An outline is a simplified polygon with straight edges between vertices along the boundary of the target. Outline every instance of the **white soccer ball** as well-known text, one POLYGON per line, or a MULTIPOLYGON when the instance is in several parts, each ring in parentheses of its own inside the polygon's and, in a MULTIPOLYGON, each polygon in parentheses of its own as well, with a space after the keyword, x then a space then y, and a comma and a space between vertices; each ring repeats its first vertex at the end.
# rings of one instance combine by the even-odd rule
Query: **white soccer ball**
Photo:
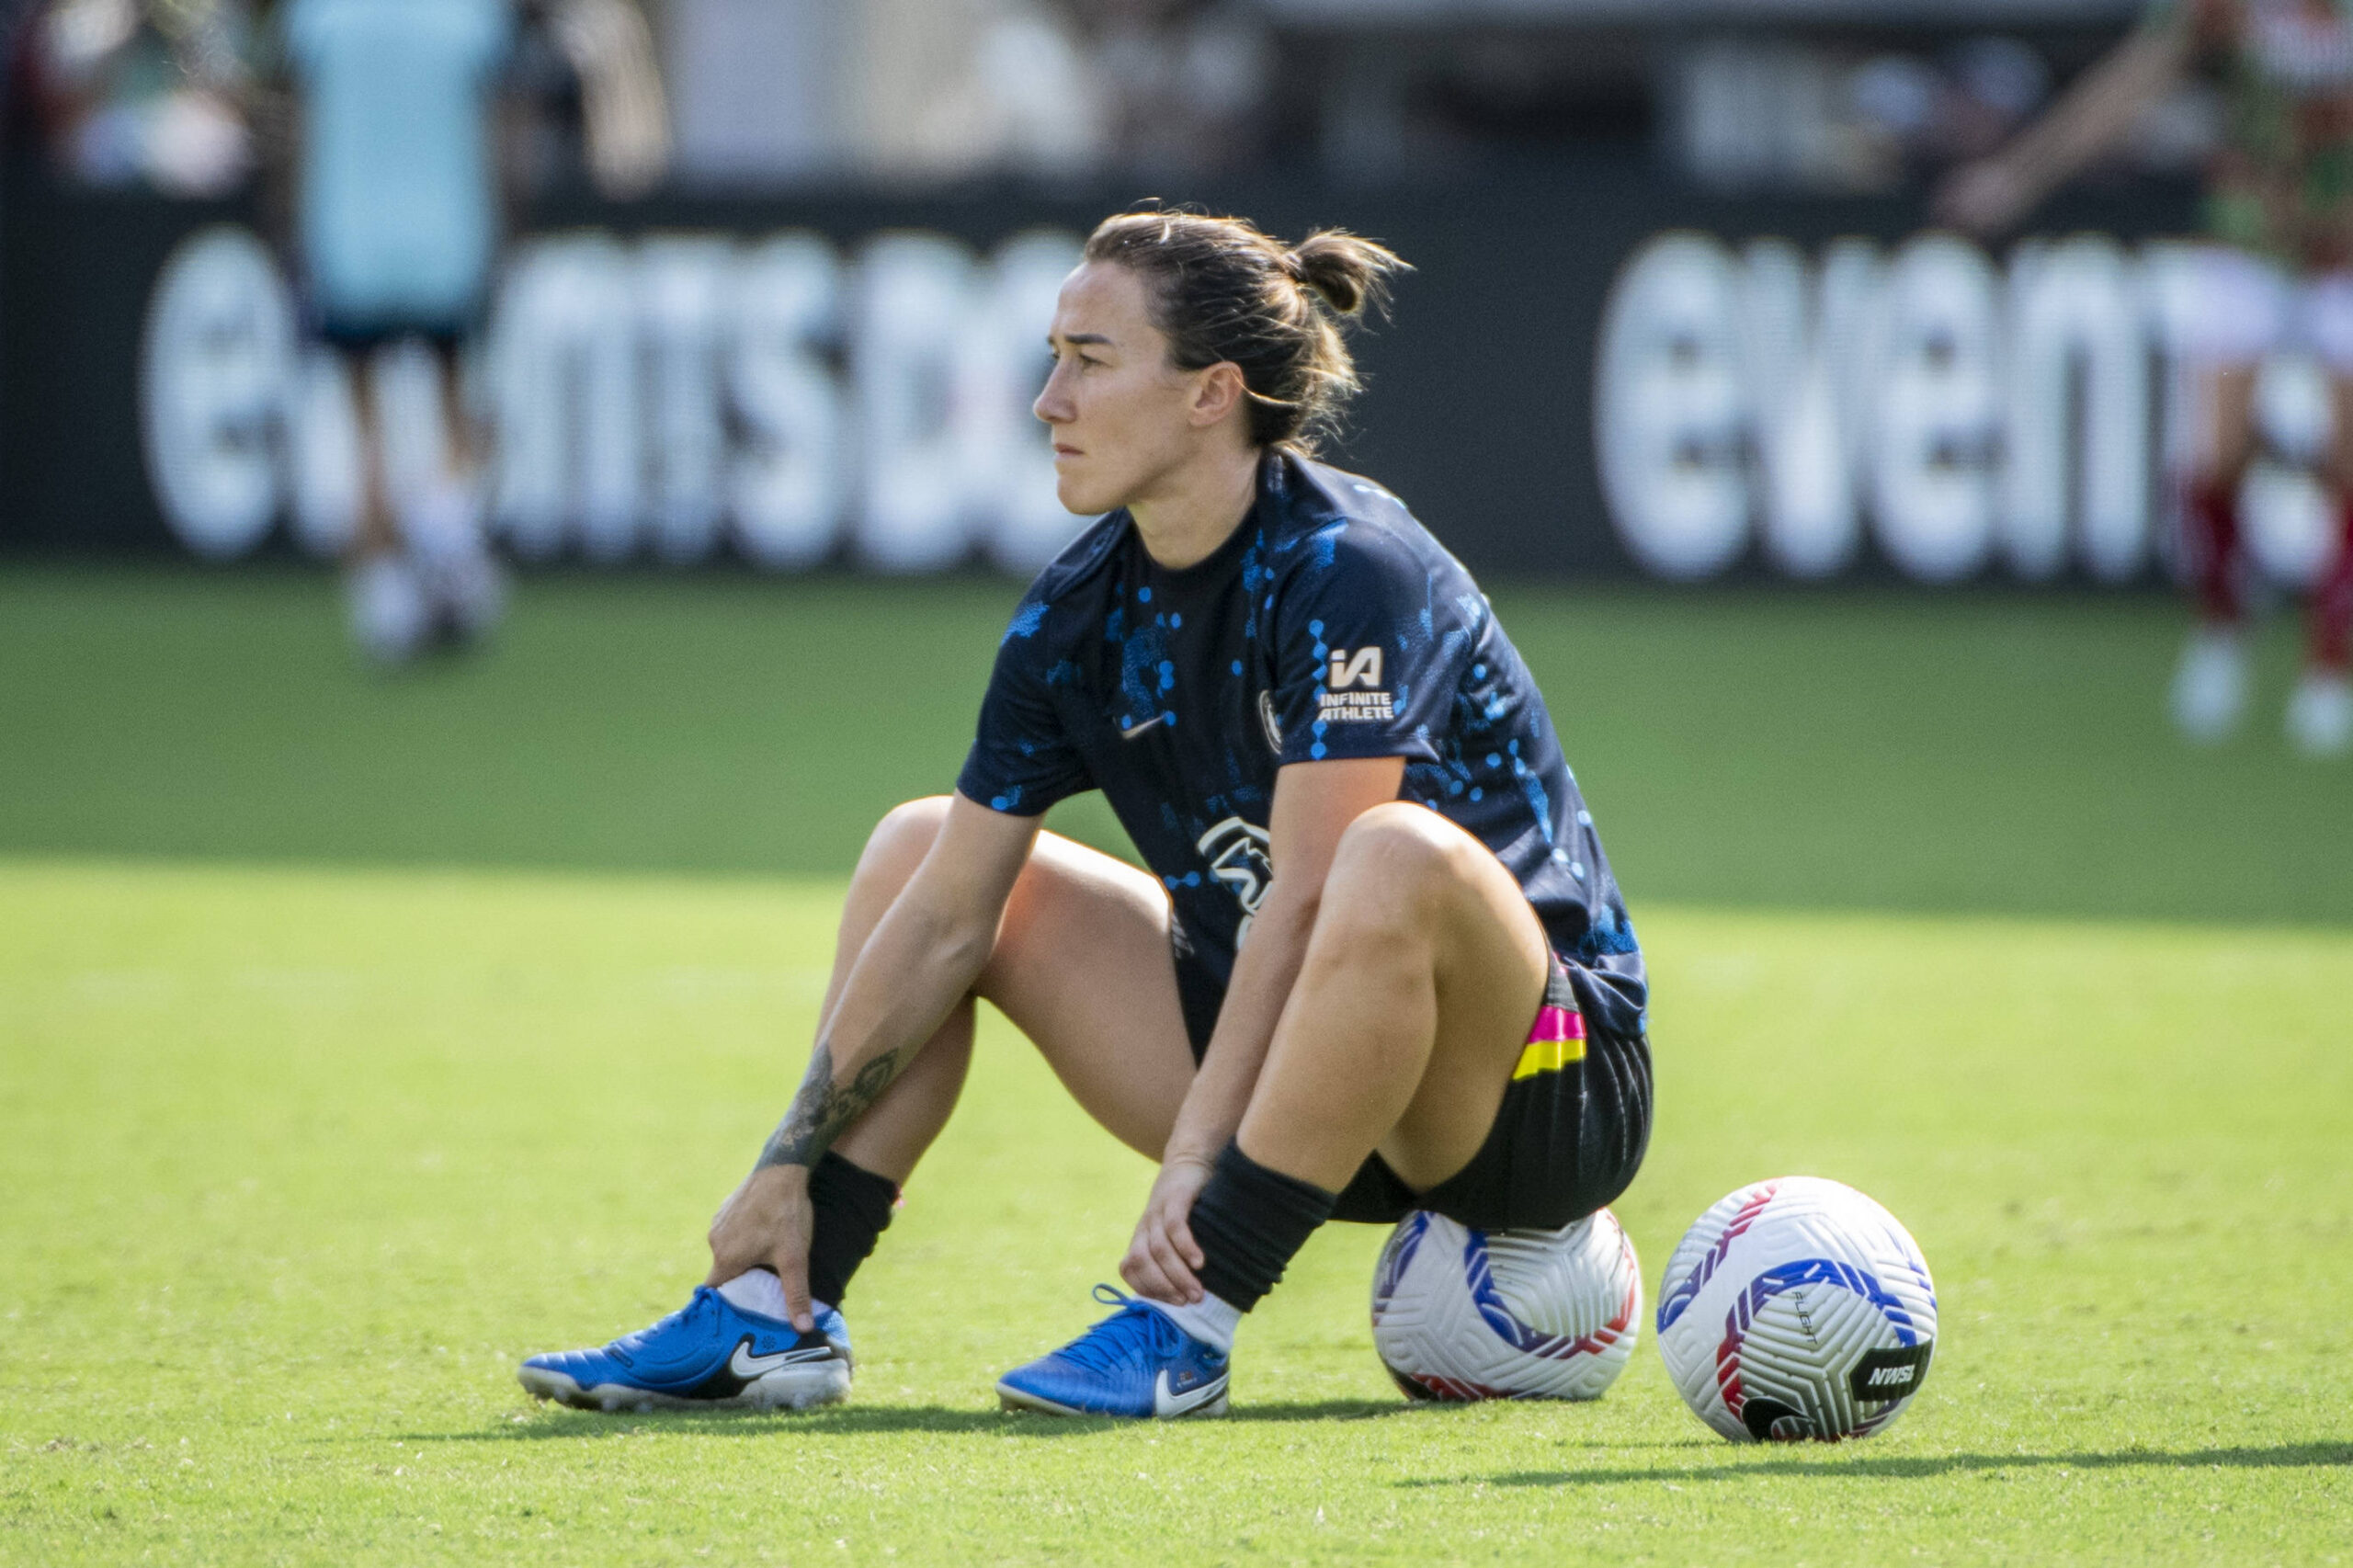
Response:
POLYGON ((1638 1337, 1642 1301, 1641 1272, 1634 1250, 1614 1215, 1605 1210, 1558 1230, 1477 1231, 1430 1212, 1415 1211, 1398 1223, 1383 1249, 1374 1275, 1371 1316, 1376 1349, 1397 1384, 1412 1399, 1454 1402, 1505 1398, 1582 1400, 1600 1397, 1627 1365, 1638 1337))
POLYGON ((1891 1425, 1926 1381, 1937 1336, 1937 1302, 1927 1264, 1909 1233, 1878 1202, 1834 1180, 1799 1176, 1764 1182, 1735 1191, 1710 1208, 1688 1232, 1666 1267, 1656 1319, 1660 1348, 1676 1386, 1694 1413, 1722 1436, 1735 1440, 1837 1440, 1869 1435, 1891 1425))

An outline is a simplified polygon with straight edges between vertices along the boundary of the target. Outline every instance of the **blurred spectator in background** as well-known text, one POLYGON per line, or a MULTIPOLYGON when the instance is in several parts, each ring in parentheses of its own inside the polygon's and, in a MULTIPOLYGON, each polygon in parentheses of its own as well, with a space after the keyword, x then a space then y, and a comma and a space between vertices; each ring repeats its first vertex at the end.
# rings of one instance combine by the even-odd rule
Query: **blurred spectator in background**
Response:
POLYGON ((2050 91, 2051 70, 2040 52, 2017 38, 1981 35, 1937 51, 1863 53, 1856 49, 1766 37, 1727 38, 1702 43, 1678 56, 1674 74, 1674 131, 1683 164, 1701 183, 1720 187, 1873 191, 1893 190, 1922 172, 1987 153, 2037 108, 2050 91))
POLYGON ((663 95, 644 20, 631 0, 532 0, 516 11, 504 0, 288 0, 281 14, 285 58, 293 90, 294 250, 311 321, 344 360, 358 440, 360 499, 347 591, 354 640, 371 659, 398 664, 429 646, 471 643, 493 625, 503 605, 503 580, 484 540, 476 433, 462 392, 460 352, 484 310, 504 217, 502 193, 562 187, 582 173, 608 198, 642 196, 662 176, 668 153, 663 95))
POLYGON ((1965 40, 1936 62, 1918 54, 1880 54, 1854 69, 1845 80, 1847 101, 1860 133, 1875 142, 1890 169, 1943 165, 1988 153, 2040 107, 2050 92, 2052 72, 2040 54, 2019 40, 1996 36, 1965 40))
POLYGON ((2207 407, 2207 445, 2188 479, 2189 542, 2201 617, 2178 665, 2171 699, 2176 721, 2194 739, 2215 740, 2235 729, 2246 704, 2248 678, 2238 491, 2256 450, 2256 394, 2259 362, 2283 347, 2305 350, 2326 367, 2333 383, 2334 435, 2322 467, 2336 495, 2339 525, 2335 557, 2313 594, 2307 665, 2287 710, 2289 738, 2307 753, 2339 756, 2353 748, 2353 11, 2326 0, 2158 0, 2137 32, 2075 84, 2047 115, 1995 154, 1958 172, 1938 196, 1942 219, 1985 235, 2014 227, 2043 197, 2138 129, 2189 70, 2219 73, 2229 105, 2223 143, 2210 171, 2208 213, 2212 244, 2200 251, 2192 298, 2180 301, 2171 338, 2187 346, 2207 407))
POLYGON ((1262 151, 1274 53, 1272 36, 1255 6, 1212 0, 1066 0, 1075 33, 1084 42, 1108 105, 1106 153, 1118 166, 1149 176, 1211 173, 1246 164, 1262 151))
POLYGON ((253 83, 255 27, 245 0, 51 0, 33 13, 19 63, 27 112, 37 128, 53 172, 68 180, 101 187, 148 187, 175 196, 213 197, 227 194, 245 181, 256 161, 245 100, 253 83))
POLYGON ((1025 0, 866 0, 861 56, 866 65, 865 145, 860 162, 886 176, 937 178, 1004 172, 1049 177, 1080 176, 1100 167, 1108 154, 1110 104, 1086 43, 1067 12, 1025 0))
POLYGON ((646 19, 631 0, 526 0, 519 10, 520 29, 509 97, 509 176, 517 189, 534 192, 588 183, 608 199, 624 199, 646 194, 664 176, 668 163, 669 133, 665 94, 646 19))
POLYGON ((501 583, 484 544, 472 473, 474 444, 459 385, 459 350, 484 307, 501 222, 492 119, 494 93, 512 42, 514 20, 505 0, 288 0, 282 17, 286 57, 294 89, 295 252, 311 322, 344 360, 357 429, 361 495, 347 586, 352 631, 363 652, 383 664, 406 660, 437 638, 471 639, 486 630, 500 610, 501 583), (419 347, 435 361, 428 433, 398 469, 387 446, 386 396, 413 389, 419 347))
POLYGON ((1261 152, 1273 57, 1272 37, 1254 6, 1213 0, 867 0, 863 52, 870 74, 867 162, 883 174, 945 178, 995 171, 1068 178, 1106 169, 1181 177, 1244 165, 1261 152))
MULTIPOLYGON (((857 45, 864 31, 868 0, 662 0, 655 15, 676 141, 676 173, 683 186, 737 189, 845 174, 854 165, 864 134, 861 113, 873 72, 864 67, 857 45)), ((942 0, 930 31, 956 38, 963 6, 942 0)), ((910 16, 908 30, 917 44, 925 40, 910 16)))

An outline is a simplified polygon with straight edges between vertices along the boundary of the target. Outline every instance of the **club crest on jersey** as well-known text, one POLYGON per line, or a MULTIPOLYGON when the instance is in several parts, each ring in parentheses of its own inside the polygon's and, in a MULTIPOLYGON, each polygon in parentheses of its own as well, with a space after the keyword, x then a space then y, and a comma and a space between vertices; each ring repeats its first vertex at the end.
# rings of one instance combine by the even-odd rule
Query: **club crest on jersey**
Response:
POLYGON ((1376 645, 1355 650, 1333 649, 1325 686, 1319 700, 1319 720, 1327 722, 1386 722, 1394 718, 1392 696, 1383 686, 1383 651, 1376 645))
POLYGON ((1268 831, 1238 816, 1229 816, 1210 828, 1199 840, 1198 848, 1207 861, 1212 877, 1233 891, 1246 916, 1256 915, 1273 875, 1268 831))

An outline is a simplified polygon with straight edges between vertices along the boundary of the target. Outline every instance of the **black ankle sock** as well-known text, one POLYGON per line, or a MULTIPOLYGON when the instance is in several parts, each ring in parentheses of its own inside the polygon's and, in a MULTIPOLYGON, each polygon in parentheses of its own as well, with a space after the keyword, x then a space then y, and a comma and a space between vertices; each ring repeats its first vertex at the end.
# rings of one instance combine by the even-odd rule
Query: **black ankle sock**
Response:
POLYGON ((1279 1281, 1290 1261, 1333 1212, 1337 1195, 1258 1165, 1230 1141, 1218 1157, 1211 1179, 1194 1202, 1188 1226, 1206 1260, 1197 1273, 1202 1287, 1238 1310, 1247 1312, 1279 1281))
POLYGON ((832 1151, 826 1151, 811 1172, 809 1191, 814 1215, 808 1263, 810 1290, 814 1300, 838 1307, 852 1276, 875 1247, 881 1233, 889 1226, 900 1188, 887 1178, 859 1167, 832 1151))

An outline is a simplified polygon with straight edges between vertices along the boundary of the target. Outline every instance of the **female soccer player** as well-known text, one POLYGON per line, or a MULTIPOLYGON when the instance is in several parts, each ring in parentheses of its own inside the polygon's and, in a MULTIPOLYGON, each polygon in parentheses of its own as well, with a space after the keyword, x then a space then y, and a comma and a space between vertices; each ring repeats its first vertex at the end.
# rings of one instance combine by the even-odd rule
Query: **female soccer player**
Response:
POLYGON ((683 1311, 603 1350, 533 1358, 520 1374, 533 1392, 591 1407, 809 1403, 843 1395, 850 1369, 841 1296, 954 1105, 970 1060, 975 997, 991 1000, 1036 1044, 1073 1095, 1109 1131, 1162 1165, 1120 1272, 1139 1295, 1074 1343, 1001 1379, 1006 1404, 1053 1413, 1164 1416, 1222 1410, 1234 1329, 1326 1219, 1390 1222, 1421 1207, 1480 1228, 1558 1227, 1597 1210, 1627 1187, 1645 1150, 1652 1100, 1643 967, 1623 906, 1534 681, 1471 577, 1390 494, 1307 455, 1358 381, 1335 322, 1381 301, 1396 256, 1337 231, 1287 248, 1240 220, 1139 210, 1103 222, 1062 290, 1049 336, 1055 364, 1034 411, 1051 426, 1060 500, 1076 513, 1107 513, 1037 578, 1006 632, 956 794, 900 806, 881 823, 854 875, 809 1072, 787 1116, 710 1228, 711 1275, 683 1311), (1052 803, 1090 787, 1106 791, 1150 873, 1040 829, 1052 803))

